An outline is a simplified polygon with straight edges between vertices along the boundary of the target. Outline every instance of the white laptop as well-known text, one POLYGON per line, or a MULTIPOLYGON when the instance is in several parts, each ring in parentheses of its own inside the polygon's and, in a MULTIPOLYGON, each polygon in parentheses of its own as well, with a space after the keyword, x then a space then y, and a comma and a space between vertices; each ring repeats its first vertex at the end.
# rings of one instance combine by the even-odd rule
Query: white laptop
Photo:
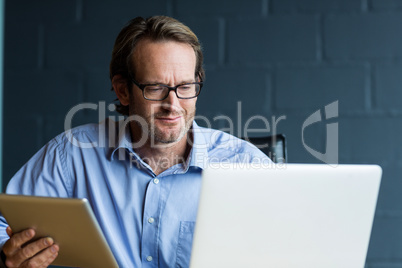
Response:
POLYGON ((275 167, 260 168, 238 165, 210 168, 204 171, 199 208, 192 249, 191 268, 237 267, 300 268, 364 268, 382 173, 380 166, 368 165, 339 165, 335 167, 327 165, 316 165, 288 164, 275 167))

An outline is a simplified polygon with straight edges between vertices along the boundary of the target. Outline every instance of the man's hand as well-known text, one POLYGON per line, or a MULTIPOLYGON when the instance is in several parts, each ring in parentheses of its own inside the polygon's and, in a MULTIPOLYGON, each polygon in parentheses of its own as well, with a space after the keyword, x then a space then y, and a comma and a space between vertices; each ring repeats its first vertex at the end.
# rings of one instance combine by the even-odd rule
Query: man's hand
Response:
POLYGON ((6 257, 5 265, 10 268, 19 267, 36 267, 40 268, 49 266, 56 258, 59 250, 59 246, 55 244, 52 238, 48 237, 42 238, 32 242, 31 240, 35 235, 35 231, 32 229, 28 229, 14 234, 9 226, 7 229, 7 234, 11 237, 4 245, 2 249, 6 257))

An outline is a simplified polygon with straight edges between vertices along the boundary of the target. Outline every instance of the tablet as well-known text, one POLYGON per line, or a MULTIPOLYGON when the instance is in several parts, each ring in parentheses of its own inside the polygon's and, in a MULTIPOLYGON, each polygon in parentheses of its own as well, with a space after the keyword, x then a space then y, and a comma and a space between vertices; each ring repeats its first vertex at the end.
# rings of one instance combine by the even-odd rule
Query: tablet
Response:
POLYGON ((87 199, 77 199, 45 197, 14 195, 0 194, 0 211, 15 233, 28 228, 32 228, 36 230, 36 238, 51 236, 60 247, 59 255, 52 264, 53 265, 91 268, 106 267, 118 267, 117 263, 108 245, 92 211, 87 199))

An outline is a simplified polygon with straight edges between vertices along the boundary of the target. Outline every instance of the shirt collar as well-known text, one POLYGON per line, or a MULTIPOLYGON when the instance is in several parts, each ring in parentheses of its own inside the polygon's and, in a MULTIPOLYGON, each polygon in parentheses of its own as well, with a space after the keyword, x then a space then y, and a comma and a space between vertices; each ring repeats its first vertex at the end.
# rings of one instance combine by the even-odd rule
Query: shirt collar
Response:
POLYGON ((205 139, 205 137, 203 134, 204 128, 198 126, 198 125, 194 120, 193 123, 192 127, 193 137, 193 141, 192 148, 190 152, 189 157, 186 163, 187 169, 190 167, 198 167, 202 169, 206 166, 208 159, 208 149, 209 145, 205 139))
POLYGON ((125 121, 119 121, 121 122, 116 122, 116 130, 115 135, 117 139, 116 145, 114 148, 112 147, 110 158, 112 161, 117 156, 120 160, 122 155, 120 155, 120 154, 125 154, 127 149, 131 155, 132 154, 136 155, 133 149, 132 142, 131 133, 130 129, 129 124, 124 124, 123 122, 125 121), (117 152, 119 155, 115 156, 117 152))

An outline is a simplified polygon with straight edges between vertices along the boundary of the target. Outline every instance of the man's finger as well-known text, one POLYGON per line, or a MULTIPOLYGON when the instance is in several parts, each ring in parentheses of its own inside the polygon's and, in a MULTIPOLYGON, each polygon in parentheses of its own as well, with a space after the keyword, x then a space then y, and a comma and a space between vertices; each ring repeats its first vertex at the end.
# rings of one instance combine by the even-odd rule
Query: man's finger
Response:
POLYGON ((13 234, 12 230, 10 226, 7 226, 6 231, 7 234, 10 238, 13 234))
POLYGON ((23 260, 25 260, 31 258, 36 255, 41 251, 53 245, 54 243, 53 239, 49 237, 47 237, 38 240, 34 242, 30 243, 25 246, 16 254, 16 258, 23 260))
MULTIPOLYGON (((6 265, 9 267, 19 267, 21 264, 33 261, 34 263, 39 262, 39 264, 45 262, 48 257, 49 257, 50 253, 44 257, 36 259, 36 257, 41 255, 44 249, 52 248, 51 252, 54 254, 58 251, 58 245, 53 249, 54 243, 53 238, 47 237, 25 245, 24 247, 20 248, 12 255, 7 255, 7 252, 3 252, 6 254, 6 265)), ((30 264, 28 264, 28 267, 37 267, 30 264)))
POLYGON ((21 232, 13 234, 11 238, 5 243, 3 247, 3 251, 6 255, 8 257, 14 255, 22 246, 33 238, 36 232, 32 229, 28 229, 21 232))
POLYGON ((57 257, 58 255, 59 249, 58 245, 53 245, 52 247, 48 249, 50 252, 50 254, 45 262, 42 263, 42 266, 45 267, 49 266, 57 257))
POLYGON ((27 259, 31 258, 37 254, 42 250, 54 244, 53 238, 47 237, 34 242, 29 244, 22 248, 19 253, 20 254, 22 259, 27 259))
POLYGON ((50 247, 49 247, 25 262, 24 265, 27 267, 46 267, 50 265, 57 257, 58 256, 59 246, 54 244, 50 247))

